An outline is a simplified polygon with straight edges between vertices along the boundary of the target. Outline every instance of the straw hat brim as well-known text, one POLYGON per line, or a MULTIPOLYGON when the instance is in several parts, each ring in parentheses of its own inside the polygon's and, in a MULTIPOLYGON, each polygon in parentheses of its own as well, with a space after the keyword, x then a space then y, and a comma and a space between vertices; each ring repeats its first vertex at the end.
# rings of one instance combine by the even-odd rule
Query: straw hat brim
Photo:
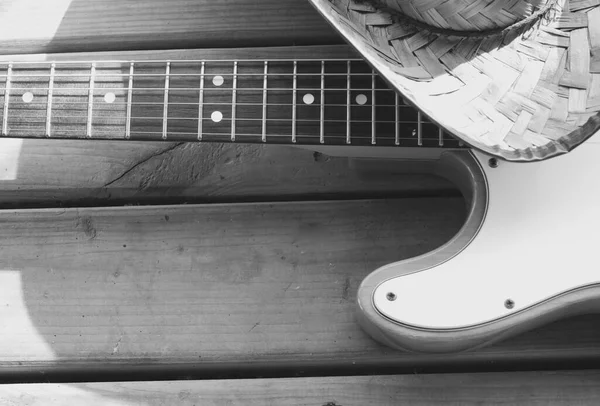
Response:
POLYGON ((532 27, 488 36, 459 36, 411 25, 393 14, 368 2, 356 0, 309 0, 326 19, 407 102, 422 111, 432 121, 463 142, 486 153, 510 161, 538 161, 566 153, 582 143, 600 129, 600 0, 554 0, 552 16, 546 15, 532 27))

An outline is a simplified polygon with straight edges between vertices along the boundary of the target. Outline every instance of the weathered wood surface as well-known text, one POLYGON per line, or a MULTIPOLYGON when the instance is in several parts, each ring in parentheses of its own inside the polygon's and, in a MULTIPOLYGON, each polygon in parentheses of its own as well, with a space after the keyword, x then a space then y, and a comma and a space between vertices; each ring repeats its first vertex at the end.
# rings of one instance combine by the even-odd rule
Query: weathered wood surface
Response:
POLYGON ((259 1, 237 0, 220 1, 206 0, 103 0, 99 1, 77 0, 7 0, 0 3, 0 54, 21 53, 99 51, 133 49, 166 49, 305 45, 343 43, 341 39, 306 1, 288 0, 263 0, 259 1))
POLYGON ((8 328, 0 330, 0 369, 45 362, 49 365, 79 361, 186 363, 293 361, 321 362, 324 358, 390 357, 390 351, 379 347, 359 329, 353 317, 355 291, 363 276, 387 262, 426 252, 449 239, 461 224, 463 201, 457 198, 433 199, 408 199, 208 205, 0 211, 0 318, 8 328))
POLYGON ((185 405, 226 406, 243 405, 312 406, 316 405, 331 406, 387 406, 406 404, 418 406, 445 405, 549 405, 597 405, 600 401, 600 373, 596 371, 574 371, 568 372, 471 374, 337 377, 315 378, 194 381, 125 382, 66 384, 0 385, 0 396, 6 405, 35 406, 69 405, 74 404, 127 406, 142 405, 146 406, 172 404, 185 405))
POLYGON ((456 188, 447 181, 426 173, 411 173, 419 167, 408 163, 367 160, 327 156, 300 149, 282 146, 152 143, 148 142, 80 142, 33 140, 0 140, 0 208, 132 204, 151 204, 209 202, 287 200, 302 200, 320 198, 408 197, 416 195, 432 195, 457 194, 456 188))

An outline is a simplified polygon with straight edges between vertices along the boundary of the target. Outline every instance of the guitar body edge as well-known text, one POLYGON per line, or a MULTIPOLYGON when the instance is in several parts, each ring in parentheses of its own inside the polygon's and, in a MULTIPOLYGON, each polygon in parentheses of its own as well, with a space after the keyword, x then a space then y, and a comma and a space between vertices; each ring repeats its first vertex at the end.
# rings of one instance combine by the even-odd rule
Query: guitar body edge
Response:
POLYGON ((600 271, 595 271, 593 246, 600 229, 600 216, 596 216, 594 196, 598 195, 591 181, 600 173, 600 164, 593 163, 591 167, 577 168, 577 162, 591 162, 593 154, 600 151, 600 145, 589 143, 574 153, 537 164, 515 164, 502 161, 488 166, 488 156, 470 151, 452 151, 443 153, 437 165, 437 173, 459 186, 469 205, 467 220, 455 237, 440 248, 421 256, 383 266, 365 278, 357 292, 357 318, 363 329, 379 342, 394 348, 416 352, 443 353, 473 350, 569 316, 600 311, 600 271), (581 179, 581 172, 588 173, 589 179, 581 179), (579 213, 569 206, 572 201, 579 213), (588 193, 572 195, 583 190, 588 193))
POLYGON ((364 297, 358 300, 359 311, 357 313, 357 319, 362 328, 375 340, 389 347, 405 351, 421 353, 454 353, 475 350, 565 318, 578 315, 598 312, 600 308, 600 285, 594 285, 589 287, 576 290, 545 301, 534 307, 527 310, 491 323, 462 330, 433 330, 419 329, 412 326, 396 323, 385 318, 369 303, 364 301, 364 297))
POLYGON ((439 331, 421 330, 392 321, 381 314, 373 304, 373 291, 383 280, 408 274, 430 268, 442 263, 456 255, 475 237, 485 217, 488 197, 485 175, 475 157, 468 150, 443 154, 436 163, 435 173, 453 182, 460 190, 467 203, 469 210, 465 223, 459 231, 449 242, 435 250, 426 254, 380 268, 369 275, 362 282, 357 293, 357 319, 362 328, 378 341, 393 348, 404 350, 420 352, 448 352, 461 350, 472 345, 465 343, 464 339, 459 342, 446 336, 441 336, 439 331), (402 273, 398 274, 397 267, 402 264, 402 273), (459 348, 455 345, 460 342, 459 348))

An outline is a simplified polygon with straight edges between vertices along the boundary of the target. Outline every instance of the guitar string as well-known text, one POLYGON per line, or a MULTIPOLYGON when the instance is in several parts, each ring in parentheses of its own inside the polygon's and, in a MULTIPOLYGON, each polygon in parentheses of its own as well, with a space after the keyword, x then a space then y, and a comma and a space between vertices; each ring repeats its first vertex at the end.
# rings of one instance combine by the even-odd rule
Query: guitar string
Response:
MULTIPOLYGON (((204 105, 225 106, 231 106, 233 103, 221 102, 198 103, 196 102, 168 102, 169 106, 199 106, 200 104, 204 105)), ((294 107, 294 105, 290 103, 261 103, 237 102, 237 106, 263 106, 294 107)), ((100 101, 104 99, 104 96, 95 95, 96 102, 101 106, 127 106, 128 103, 115 101, 110 103, 100 101)), ((11 100, 12 105, 25 106, 44 106, 48 103, 26 102, 19 100, 11 100)), ((398 106, 390 104, 376 104, 376 107, 387 107, 391 108, 398 107, 407 110, 411 109, 414 110, 411 106, 399 104, 398 106)), ((149 105, 162 106, 164 102, 134 102, 142 106, 149 105)), ((75 105, 88 104, 88 102, 79 101, 64 101, 59 104, 75 105)), ((312 103, 310 104, 297 104, 296 107, 320 107, 321 103, 312 103)), ((324 107, 346 107, 346 104, 334 103, 326 103, 324 107)), ((353 104, 352 107, 361 108, 371 107, 371 104, 367 104, 361 105, 353 104)), ((53 94, 53 102, 55 102, 57 97, 53 94)), ((12 93, 11 91, 11 96, 16 96, 12 93)), ((413 113, 417 114, 416 109, 413 113)))
MULTIPOLYGON (((304 104, 276 103, 259 103, 241 102, 235 104, 239 107, 275 107, 299 108, 308 110, 320 108, 320 103, 304 104)), ((25 102, 18 99, 11 104, 12 111, 42 111, 46 106, 48 102, 25 102)), ((88 105, 88 101, 62 101, 56 100, 61 96, 56 96, 53 92, 53 112, 58 111, 73 110, 77 111, 77 109, 70 109, 69 106, 77 106, 88 105)), ((104 96, 96 96, 94 105, 102 111, 118 113, 117 107, 127 106, 129 103, 119 102, 112 102, 110 103, 102 102, 104 96)), ((403 105, 377 104, 374 106, 379 109, 379 113, 385 115, 385 109, 394 109, 396 108, 404 110, 406 114, 417 113, 411 106, 403 105)), ((132 102, 131 105, 142 107, 153 106, 164 106, 164 102, 132 102)), ((191 102, 169 102, 168 106, 186 106, 197 107, 201 103, 191 102)), ((374 105, 368 104, 361 105, 355 104, 350 105, 356 113, 360 110, 366 111, 367 109, 371 110, 374 105)), ((203 106, 213 106, 217 108, 221 106, 232 106, 232 103, 222 102, 204 102, 203 106)), ((334 108, 346 108, 346 104, 335 103, 327 104, 326 102, 325 107, 334 108)), ((423 122, 428 122, 427 118, 423 117, 423 122)), ((86 95, 81 97, 86 99, 86 95)), ((227 112, 228 108, 223 110, 227 112)), ((412 121, 410 120, 401 120, 404 121, 412 121)))
MULTIPOLYGON (((55 107, 52 112, 52 119, 67 118, 87 118, 87 110, 82 109, 80 110, 56 107, 56 101, 54 101, 55 107), (53 114, 58 111, 82 111, 82 115, 53 114)), ((46 111, 44 108, 34 109, 24 109, 20 108, 15 111, 24 112, 39 111, 40 115, 7 114, 8 120, 46 118, 46 111)), ((322 120, 328 123, 342 123, 346 122, 357 123, 372 123, 373 119, 354 119, 330 118, 324 117, 322 120)), ((377 119, 374 121, 378 124, 394 123, 398 122, 402 124, 417 124, 419 120, 385 120, 377 119)), ((213 121, 209 115, 202 117, 186 117, 168 116, 168 120, 196 120, 213 121)), ((163 120, 164 116, 158 116, 149 115, 145 116, 130 116, 131 119, 163 120)), ((321 117, 317 118, 297 118, 296 121, 306 123, 320 123, 321 117)), ((264 119, 268 122, 292 122, 291 118, 268 118, 264 119)), ((235 121, 263 121, 263 118, 247 118, 238 116, 235 121)), ((125 112, 116 112, 110 109, 99 109, 98 111, 106 112, 108 114, 122 113, 125 119, 125 112)), ((422 124, 436 125, 424 117, 421 121, 422 124)), ((216 123, 232 119, 224 117, 216 123)), ((230 110, 214 110, 223 113, 228 113, 230 110)), ((83 106, 87 106, 86 103, 81 102, 77 104, 83 106)), ((29 104, 21 102, 20 106, 28 106, 29 104)), ((98 120, 104 116, 95 115, 98 120)), ((163 105, 156 102, 155 106, 163 105)), ((40 103, 35 106, 45 106, 40 103)), ((195 106, 191 102, 189 106, 195 106)), ((287 105, 287 107, 293 107, 293 105, 287 105)), ((13 113, 16 108, 13 105, 13 113)), ((368 108, 371 106, 360 106, 368 108)), ((338 107, 345 107, 343 104, 338 107)), ((212 104, 203 104, 206 106, 212 104)), ((263 106, 258 104, 255 106, 263 106)))
MULTIPOLYGON (((94 132, 103 131, 103 128, 124 127, 124 123, 93 123, 94 132)), ((70 130, 66 129, 58 130, 64 126, 78 126, 84 128, 88 122, 72 123, 66 124, 52 121, 53 125, 57 132, 70 130)), ((437 126, 435 129, 431 128, 430 131, 421 131, 423 139, 439 139, 439 129, 437 126), (429 132, 432 136, 428 136, 429 132)), ((416 127, 409 127, 402 131, 399 135, 401 139, 404 139, 403 135, 411 133, 411 137, 416 137, 416 127)), ((391 130, 389 136, 382 132, 378 132, 377 139, 382 139, 388 137, 392 140, 395 136, 391 130)), ((17 123, 9 123, 8 131, 19 131, 20 129, 13 126, 17 123)), ((27 124, 27 130, 32 130, 35 125, 30 120, 27 124)), ((345 139, 345 135, 335 135, 330 132, 328 138, 337 137, 345 139)), ((445 140, 454 140, 451 136, 445 132, 443 134, 445 140)), ((305 134, 299 134, 303 136, 313 137, 319 137, 319 135, 305 134)), ((56 118, 80 118, 84 119, 84 117, 74 117, 64 116, 56 118)), ((237 120, 237 121, 241 128, 245 120, 237 120)), ((213 134, 230 135, 230 132, 216 133, 213 132, 213 134)), ((146 117, 136 117, 133 119, 148 120, 146 117)), ((231 119, 223 119, 222 122, 229 123, 231 119)), ((210 132, 203 132, 203 136, 212 134, 210 132)), ((162 118, 154 118, 158 122, 162 122, 162 118)), ((371 135, 365 137, 365 139, 371 140, 371 135)), ((359 135, 352 135, 353 139, 359 137, 359 135)), ((267 133, 267 136, 274 136, 277 134, 271 134, 267 133)), ((278 127, 291 127, 291 123, 289 126, 284 125, 278 127)), ((188 133, 197 135, 197 132, 190 132, 188 133)), ((39 122, 41 128, 44 123, 39 122)), ((370 124, 369 120, 363 124, 370 124)), ((301 131, 307 129, 300 127, 301 131)), ((403 123, 406 124, 418 124, 416 123, 403 123)), ((135 130, 131 130, 131 134, 135 132, 135 130)), ((261 135, 260 133, 250 135, 261 135)), ((388 122, 388 124, 395 124, 391 122, 388 122)), ((255 126, 258 131, 259 126, 255 126)), ((80 130, 71 130, 75 132, 80 130)), ((254 121, 261 121, 259 120, 251 120, 254 121)), ((291 137, 291 134, 286 135, 291 137)), ((342 123, 346 121, 339 121, 342 123)), ((316 125, 314 128, 317 129, 316 125)), ((202 120, 206 121, 207 119, 202 120)))
MULTIPOLYGON (((377 140, 383 143, 382 141, 394 141, 395 139, 409 141, 417 141, 416 127, 406 131, 402 131, 402 135, 381 133, 377 134, 377 140), (410 132, 411 137, 405 136, 410 132)), ((453 142, 460 144, 460 142, 444 132, 442 140, 439 139, 439 127, 434 130, 421 132, 421 137, 423 141, 436 142, 436 144, 453 142)), ((57 131, 52 135, 59 138, 61 133, 69 133, 69 132, 81 134, 83 129, 87 123, 82 122, 74 124, 66 124, 69 126, 78 126, 82 129, 66 129, 62 128, 65 124, 61 123, 53 123, 57 131)), ((121 128, 123 124, 113 124, 106 123, 102 124, 94 124, 94 133, 97 135, 90 138, 102 139, 99 135, 105 135, 114 134, 114 131, 106 130, 106 127, 117 127, 121 128)), ((332 140, 338 140, 344 144, 346 140, 346 135, 329 133, 324 143, 327 144, 332 140)), ((188 135, 197 139, 197 132, 167 131, 172 136, 168 139, 173 139, 173 135, 188 135)), ((216 132, 203 132, 203 136, 226 137, 230 137, 230 132, 216 132)), ((287 134, 267 133, 266 136, 270 138, 281 138, 288 139, 291 143, 291 134, 287 134)), ((370 144, 372 140, 371 136, 364 136, 360 133, 352 136, 352 140, 356 141, 365 140, 370 144)), ((8 129, 11 133, 22 131, 26 131, 30 134, 32 130, 30 121, 27 129, 14 128, 10 125, 8 129)), ((141 131, 131 130, 130 134, 153 134, 162 135, 163 131, 141 131)), ((320 139, 320 135, 314 134, 306 134, 298 133, 297 137, 312 139, 320 139)), ((239 133, 236 135, 247 137, 262 137, 262 133, 239 133)), ((123 137, 107 137, 111 139, 126 139, 123 137)), ((138 119, 148 119, 143 116, 138 119)), ((162 118, 155 119, 162 121, 162 118)), ((224 119, 225 122, 231 119, 224 119)), ((80 118, 84 119, 84 117, 75 117, 80 118)))
MULTIPOLYGON (((28 103, 20 101, 12 103, 12 109, 13 115, 8 114, 8 119, 22 118, 26 119, 33 118, 46 117, 46 108, 47 103, 28 103), (14 111, 23 112, 39 111, 41 115, 37 116, 14 115, 14 111)), ((84 112, 84 110, 72 109, 68 108, 69 105, 78 106, 88 106, 88 102, 58 102, 53 94, 53 104, 52 117, 56 119, 61 118, 83 118, 82 116, 76 115, 56 115, 56 111, 80 111, 84 112)), ((122 106, 126 106, 128 103, 103 103, 97 102, 94 104, 99 111, 113 114, 118 113, 126 114, 124 112, 105 107, 122 106)), ((316 109, 321 106, 318 104, 307 105, 281 104, 267 103, 266 106, 294 108, 295 107, 310 110, 310 108, 316 109)), ((372 123, 372 119, 355 120, 351 119, 332 118, 322 117, 325 122, 333 122, 372 123)), ((376 105, 375 108, 404 108, 411 113, 416 113, 413 108, 409 106, 381 105, 376 105)), ((136 102, 132 102, 131 105, 140 107, 155 106, 164 106, 164 103, 136 102)), ((360 109, 371 112, 372 105, 367 104, 363 105, 352 105, 355 114, 357 113, 356 109, 360 109)), ((130 119, 141 119, 162 120, 163 116, 150 116, 131 116, 130 119)), ((264 106, 262 103, 235 103, 240 107, 260 107, 264 106)), ((200 117, 184 117, 168 116, 168 119, 183 120, 200 120, 200 117)), ((227 106, 231 106, 231 103, 204 103, 203 106, 213 107, 227 106)), ((199 103, 168 103, 168 105, 177 106, 189 106, 194 107, 199 106, 199 103)), ((303 122, 312 122, 317 123, 321 121, 321 117, 312 119, 305 118, 296 120, 303 122)), ((267 116, 266 121, 291 121, 291 118, 268 118, 267 116)), ((264 118, 250 118, 238 117, 237 120, 254 121, 262 121, 264 118)), ((344 104, 326 104, 325 107, 333 107, 342 108, 347 106, 344 104)), ((375 123, 396 123, 396 120, 384 120, 376 119, 375 123)), ((418 123, 419 120, 412 120, 408 119, 398 121, 401 123, 418 123)), ((434 124, 425 117, 420 121, 425 124, 434 124)), ((229 109, 222 109, 218 112, 225 113, 229 112, 229 109)), ((211 117, 202 117, 202 120, 211 120, 211 117)), ((389 111, 390 114, 383 114, 383 116, 395 114, 389 111)), ((384 111, 379 111, 381 117, 384 111)), ((83 115, 87 118, 87 113, 83 115)), ((221 121, 228 119, 224 118, 221 121)))
MULTIPOLYGON (((267 105, 265 106, 281 107, 316 108, 320 107, 321 103, 310 103, 312 104, 300 103, 296 104, 290 103, 268 103, 236 102, 236 105, 241 106, 257 107, 267 105)), ((48 102, 26 102, 18 99, 14 99, 15 94, 11 92, 12 99, 11 106, 27 107, 28 106, 36 107, 45 106, 48 102)), ((59 97, 70 97, 68 96, 57 96, 53 91, 53 103, 57 103, 60 105, 87 105, 89 101, 60 101, 59 97)), ((129 103, 116 101, 111 103, 103 102, 104 96, 97 95, 93 98, 98 106, 125 106, 129 103)), ((375 107, 388 108, 393 108, 397 107, 403 110, 411 111, 416 114, 416 110, 410 106, 402 104, 397 105, 387 104, 376 104, 375 107)), ((131 103, 132 105, 149 106, 163 106, 165 102, 137 101, 131 103)), ((168 106, 200 106, 199 102, 168 102, 168 106)), ((230 102, 205 102, 201 105, 214 106, 232 106, 230 102)), ((364 103, 366 104, 351 104, 351 108, 362 109, 371 108, 372 104, 364 103)), ((347 107, 346 103, 325 103, 325 107, 347 107)), ((87 99, 88 95, 80 97, 87 99)))
MULTIPOLYGON (((131 120, 164 120, 163 116, 132 116, 131 120)), ((62 115, 58 116, 53 116, 52 119, 73 118, 78 118, 85 119, 88 117, 84 115, 62 115)), ((262 122, 262 118, 239 118, 239 117, 234 120, 238 122, 242 121, 247 122, 262 122)), ((13 123, 15 119, 46 119, 45 115, 41 116, 23 116, 13 117, 13 123)), ((297 122, 305 124, 309 123, 312 124, 320 123, 320 120, 310 119, 296 119, 297 122)), ((198 118, 175 117, 168 116, 168 120, 185 120, 194 121, 201 120, 198 118)), ((357 124, 363 123, 366 124, 371 124, 373 120, 350 120, 349 122, 357 124)), ((283 119, 267 119, 267 122, 287 122, 292 123, 291 119, 283 119)), ((328 123, 345 123, 349 120, 339 119, 333 120, 324 120, 328 123)), ((377 124, 395 124, 396 121, 385 120, 383 121, 376 121, 377 124)), ((215 123, 220 123, 228 121, 232 121, 231 118, 227 118, 223 117, 220 121, 215 123)), ((416 124, 419 122, 405 121, 400 121, 401 124, 416 124)), ((202 121, 214 121, 209 117, 203 117, 202 121)), ((97 123, 94 125, 109 125, 111 124, 97 123)), ((430 124, 434 125, 434 123, 423 123, 426 124, 430 124)), ((99 120, 101 117, 96 116, 99 120)), ((9 120, 11 119, 9 115, 9 120)))
POLYGON ((57 70, 89 71, 93 63, 98 69, 115 70, 124 70, 129 68, 132 63, 138 68, 137 73, 143 72, 150 69, 159 71, 158 74, 164 74, 164 68, 167 63, 175 68, 180 67, 192 71, 197 75, 201 75, 201 64, 205 65, 205 74, 212 74, 212 72, 206 72, 209 69, 216 69, 233 71, 233 67, 236 63, 240 68, 253 71, 241 73, 251 73, 261 75, 278 74, 282 72, 292 74, 293 64, 298 64, 299 73, 308 73, 304 71, 312 67, 311 73, 322 74, 321 65, 325 64, 325 74, 347 73, 347 63, 351 64, 351 74, 361 74, 365 73, 371 74, 372 70, 368 63, 361 59, 288 59, 260 60, 207 60, 187 61, 183 60, 177 61, 172 60, 152 61, 141 60, 137 61, 61 61, 0 61, 0 66, 12 64, 14 68, 26 71, 48 70, 53 63, 57 70), (266 62, 272 70, 265 73, 263 67, 266 62), (337 67, 339 71, 329 71, 337 67))
MULTIPOLYGON (((11 87, 11 92, 14 90, 34 90, 47 91, 51 89, 54 91, 56 90, 69 91, 79 91, 90 90, 90 87, 60 87, 55 85, 53 88, 47 87, 11 87)), ((219 87, 217 88, 206 88, 203 90, 207 91, 222 92, 235 90, 240 91, 251 91, 262 92, 265 88, 251 87, 219 87)), ((341 88, 298 87, 296 91, 347 91, 347 87, 341 88)), ((370 92, 374 90, 378 92, 383 92, 396 93, 390 89, 351 88, 351 92, 360 92, 358 91, 370 92)), ((92 90, 110 90, 127 91, 129 87, 114 86, 116 87, 103 87, 95 86, 92 90)), ((165 87, 135 87, 133 91, 164 91, 165 87)), ((196 92, 200 89, 196 87, 169 87, 169 91, 192 91, 196 92)), ((291 92, 290 88, 268 88, 267 91, 291 92)), ((11 85, 15 82, 11 80, 11 85)), ((5 90, 2 87, 0 91, 5 90)))
MULTIPOLYGON (((122 64, 139 63, 160 64, 164 64, 167 62, 180 64, 209 62, 212 63, 226 63, 241 62, 262 63, 266 61, 270 63, 283 62, 292 62, 296 61, 301 62, 320 62, 324 61, 333 63, 338 62, 342 63, 353 62, 357 62, 366 65, 366 63, 363 59, 357 58, 333 58, 325 59, 321 58, 317 59, 309 58, 296 59, 292 58, 277 58, 275 59, 191 59, 183 59, 175 60, 171 59, 167 60, 151 60, 153 59, 135 61, 131 60, 101 60, 87 61, 76 60, 52 61, 53 63, 60 64, 72 64, 89 65, 91 62, 109 64, 122 64)), ((18 63, 27 65, 40 64, 48 64, 48 61, 19 61, 18 63)), ((0 63, 3 64, 14 63, 5 61, 0 63)))
MULTIPOLYGON (((199 77, 229 76, 233 77, 234 73, 215 72, 213 73, 206 73, 203 75, 199 73, 172 73, 168 75, 171 77, 186 77, 201 78, 199 77)), ((13 73, 10 74, 11 79, 16 78, 29 78, 33 77, 42 78, 48 78, 53 75, 39 74, 15 74, 14 71, 20 68, 13 68, 13 73)), ((55 73, 53 77, 74 77, 89 78, 89 73, 74 74, 70 73, 55 73)), ((166 77, 165 73, 134 73, 132 77, 166 77)), ((116 73, 106 74, 98 73, 95 77, 129 77, 129 73, 116 73)), ((262 73, 237 73, 236 77, 253 77, 262 78, 266 76, 262 73)), ((281 72, 282 73, 275 72, 266 74, 267 77, 293 77, 293 73, 281 72)), ((297 76, 308 76, 320 78, 321 74, 317 72, 307 72, 305 73, 298 73, 297 76)), ((372 73, 351 73, 350 77, 360 77, 371 78, 372 73)), ((326 73, 322 75, 326 77, 332 76, 347 77, 347 73, 326 73)), ((0 78, 5 78, 10 75, 5 74, 0 74, 0 78)), ((376 75, 376 79, 381 77, 376 75)))

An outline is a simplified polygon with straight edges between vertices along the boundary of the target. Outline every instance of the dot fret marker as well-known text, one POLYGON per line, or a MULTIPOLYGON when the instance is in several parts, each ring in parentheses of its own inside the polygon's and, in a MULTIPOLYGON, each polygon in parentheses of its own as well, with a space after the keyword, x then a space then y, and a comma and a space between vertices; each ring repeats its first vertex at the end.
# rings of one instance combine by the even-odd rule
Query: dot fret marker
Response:
POLYGON ((360 94, 356 96, 356 103, 360 105, 363 105, 367 103, 367 96, 363 94, 360 94))
POLYGON ((104 101, 109 104, 114 102, 116 98, 115 94, 111 92, 107 93, 106 93, 104 97, 104 101))
POLYGON ((308 105, 312 104, 315 100, 315 96, 310 93, 308 93, 303 96, 303 102, 308 105))
POLYGON ((221 76, 215 76, 212 81, 213 85, 215 86, 219 86, 223 85, 224 81, 224 78, 221 76))
POLYGON ((31 92, 27 92, 23 94, 22 99, 25 103, 29 103, 34 99, 34 95, 31 92))

